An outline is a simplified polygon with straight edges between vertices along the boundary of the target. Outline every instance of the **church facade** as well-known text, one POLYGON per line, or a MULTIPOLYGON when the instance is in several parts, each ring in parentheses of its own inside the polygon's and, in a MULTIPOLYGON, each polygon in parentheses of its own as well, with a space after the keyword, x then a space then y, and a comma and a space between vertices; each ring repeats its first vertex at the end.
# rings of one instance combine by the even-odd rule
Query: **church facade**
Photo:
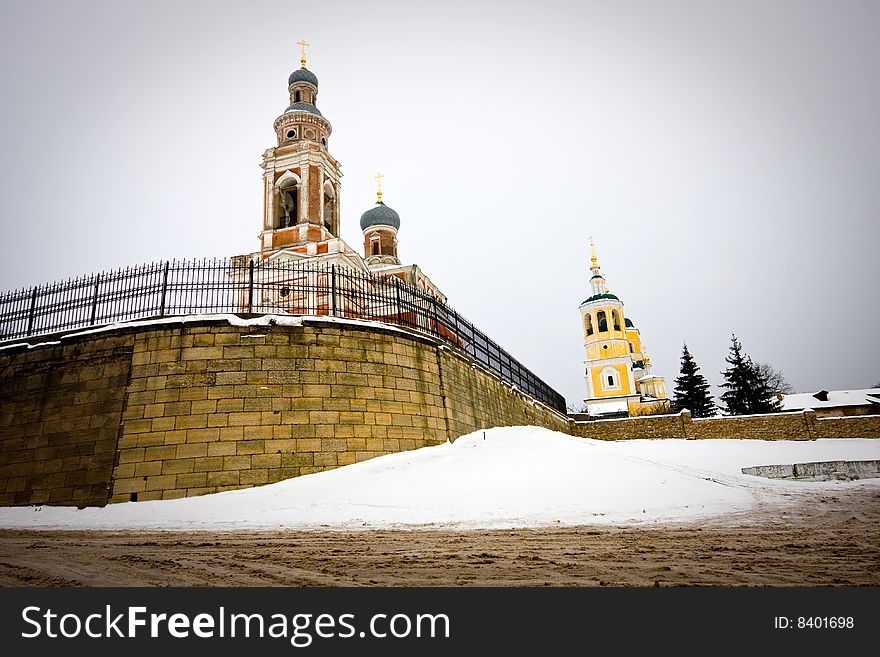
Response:
POLYGON ((591 237, 591 295, 580 306, 585 349, 586 412, 595 416, 635 416, 667 412, 670 406, 664 378, 651 373, 650 359, 644 350, 639 329, 624 314, 624 305, 618 296, 609 292, 598 263, 594 243, 591 237))

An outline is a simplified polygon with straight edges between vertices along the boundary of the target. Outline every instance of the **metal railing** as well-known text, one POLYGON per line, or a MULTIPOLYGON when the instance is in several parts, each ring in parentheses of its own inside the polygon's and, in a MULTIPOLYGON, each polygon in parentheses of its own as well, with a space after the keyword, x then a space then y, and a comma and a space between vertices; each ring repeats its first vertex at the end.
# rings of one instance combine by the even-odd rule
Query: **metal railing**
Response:
POLYGON ((327 316, 377 321, 427 332, 475 359, 511 385, 565 414, 564 398, 447 304, 393 276, 382 277, 336 266, 235 258, 222 260, 168 261, 120 269, 0 294, 0 343, 124 321, 186 315, 231 313, 241 315, 286 314, 327 316))

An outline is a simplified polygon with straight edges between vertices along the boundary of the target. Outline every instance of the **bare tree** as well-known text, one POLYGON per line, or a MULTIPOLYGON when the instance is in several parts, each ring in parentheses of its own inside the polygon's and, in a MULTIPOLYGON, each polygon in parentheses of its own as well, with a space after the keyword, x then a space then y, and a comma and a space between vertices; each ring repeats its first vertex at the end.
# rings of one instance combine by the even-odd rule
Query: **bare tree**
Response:
POLYGON ((757 363, 756 367, 761 376, 766 380, 767 384, 773 392, 784 394, 793 394, 795 391, 794 387, 788 382, 782 372, 773 368, 769 363, 757 363))

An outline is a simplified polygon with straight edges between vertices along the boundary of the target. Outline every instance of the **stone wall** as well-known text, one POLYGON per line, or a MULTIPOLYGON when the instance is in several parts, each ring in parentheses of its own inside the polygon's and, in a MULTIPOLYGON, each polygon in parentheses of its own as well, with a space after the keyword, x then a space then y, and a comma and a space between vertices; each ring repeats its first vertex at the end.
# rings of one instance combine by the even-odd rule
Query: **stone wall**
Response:
POLYGON ((605 420, 599 420, 573 423, 573 433, 577 436, 602 440, 687 438, 684 415, 663 415, 605 420))
POLYGON ((232 326, 225 321, 207 320, 124 327, 108 332, 67 336, 59 345, 0 351, 0 365, 3 369, 3 453, 0 504, 52 503, 90 505, 129 500, 168 499, 258 485, 329 469, 386 454, 440 443, 477 429, 514 424, 534 424, 567 431, 567 418, 513 389, 488 371, 428 337, 377 325, 304 319, 279 325, 232 326), (34 415, 33 395, 42 400, 39 406, 66 418, 85 417, 63 430, 51 423, 55 415, 34 415), (48 378, 32 378, 32 368, 58 368, 65 387, 60 388, 48 378), (39 476, 60 466, 65 474, 46 481, 39 476), (53 452, 38 451, 44 444, 31 435, 52 439, 53 452))
POLYGON ((721 439, 810 440, 820 438, 880 438, 880 415, 868 416, 817 418, 814 411, 746 416, 705 418, 693 419, 688 411, 675 415, 655 416, 598 421, 578 421, 572 423, 573 433, 578 436, 604 440, 681 438, 690 439, 721 439))
POLYGON ((84 506, 105 504, 108 498, 111 478, 117 451, 117 439, 132 356, 131 339, 125 336, 101 336, 78 342, 57 344, 31 349, 24 347, 0 351, 0 505, 41 504, 45 503, 84 506))

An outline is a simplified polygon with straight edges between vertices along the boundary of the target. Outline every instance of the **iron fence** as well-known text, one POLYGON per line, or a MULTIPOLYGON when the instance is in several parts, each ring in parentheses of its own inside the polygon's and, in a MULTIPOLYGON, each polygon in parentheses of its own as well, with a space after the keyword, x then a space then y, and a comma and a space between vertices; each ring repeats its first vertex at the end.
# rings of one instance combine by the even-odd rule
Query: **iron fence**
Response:
POLYGON ((282 314, 327 316, 377 321, 427 332, 465 353, 497 374, 501 379, 564 414, 565 399, 446 303, 394 276, 379 276, 332 265, 273 261, 258 262, 240 257, 225 260, 169 261, 124 268, 0 294, 0 343, 124 321, 199 314, 230 314, 249 315, 282 314))

